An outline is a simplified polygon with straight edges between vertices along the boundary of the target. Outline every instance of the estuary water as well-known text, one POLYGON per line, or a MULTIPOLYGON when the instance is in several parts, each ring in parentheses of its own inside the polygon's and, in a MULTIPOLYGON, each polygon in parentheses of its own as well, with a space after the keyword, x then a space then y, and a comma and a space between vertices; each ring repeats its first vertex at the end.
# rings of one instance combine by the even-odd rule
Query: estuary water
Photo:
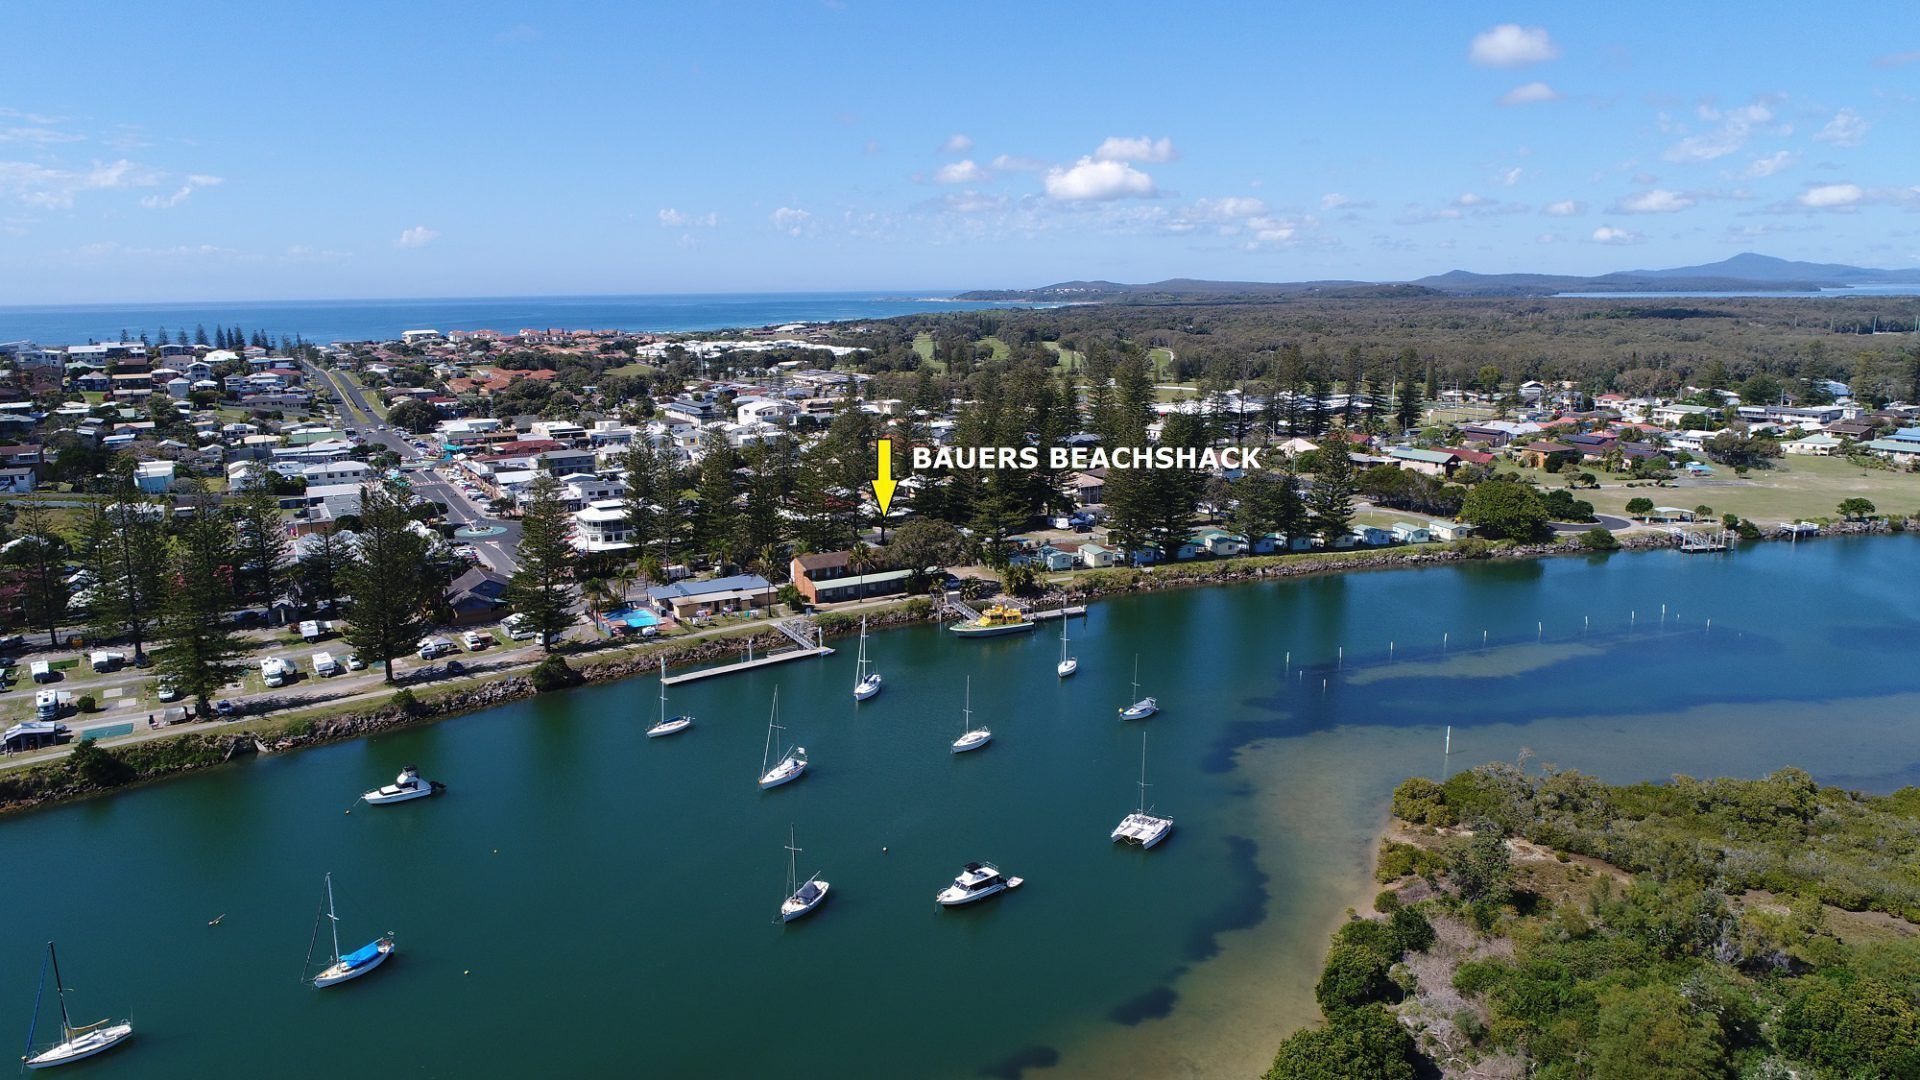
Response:
POLYGON ((0 939, 0 1022, 25 1035, 44 940, 58 939, 78 1021, 130 1014, 139 1036, 68 1076, 336 1076, 343 1062, 401 1076, 1245 1076, 1257 1074, 1287 1030, 1314 1017, 1310 991, 1330 928, 1371 893, 1370 856, 1395 782, 1497 759, 1578 768, 1613 780, 1760 773, 1795 763, 1825 781, 1884 791, 1920 780, 1920 669, 1913 664, 1920 541, 1899 537, 1757 545, 1725 557, 1656 552, 1391 570, 1155 594, 1102 602, 1069 626, 1081 673, 1057 680, 1058 633, 969 641, 929 626, 876 634, 869 643, 887 689, 866 704, 851 700, 855 650, 675 688, 670 709, 700 718, 686 735, 646 741, 658 687, 652 678, 571 692, 376 738, 256 761, 0 821, 7 903, 0 939), (396 957, 361 981, 319 992, 299 981, 326 870, 334 874, 346 947, 395 931, 396 957), (1144 730, 1152 803, 1178 823, 1170 840, 1147 853, 1110 844, 1107 831, 1133 806, 1144 730), (808 920, 778 927, 788 825, 833 894, 808 920), (810 774, 771 793, 756 790, 774 687, 789 736, 812 753, 810 774), (969 909, 937 910, 932 897, 969 860, 993 860, 1027 885, 969 909), (347 812, 356 795, 411 763, 449 788, 434 800, 347 812), (967 675, 975 720, 994 729, 987 750, 951 756, 967 675), (1121 724, 1135 657, 1161 715, 1121 724))
POLYGON ((432 328, 443 331, 491 329, 510 334, 522 329, 589 329, 649 332, 688 332, 812 322, 875 319, 925 313, 965 311, 1028 305, 954 300, 949 292, 833 292, 827 293, 658 294, 652 295, 151 303, 42 306, 0 306, 0 341, 28 339, 47 345, 108 341, 167 331, 170 340, 181 328, 239 326, 248 334, 261 330, 276 338, 298 335, 311 342, 392 340, 408 329, 432 328))

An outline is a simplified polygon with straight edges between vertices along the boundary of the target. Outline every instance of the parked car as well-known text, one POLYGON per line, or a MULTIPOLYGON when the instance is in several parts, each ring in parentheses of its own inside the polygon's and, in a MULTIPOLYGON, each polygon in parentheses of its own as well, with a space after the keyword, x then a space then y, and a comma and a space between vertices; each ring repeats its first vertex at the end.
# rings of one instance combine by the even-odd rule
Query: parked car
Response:
POLYGON ((459 660, 449 660, 444 667, 448 675, 462 675, 465 671, 464 665, 459 660))
POLYGON ((462 635, 462 642, 469 651, 477 651, 485 648, 492 643, 491 638, 483 632, 469 630, 462 635))
POLYGON ((346 668, 350 671, 355 671, 364 670, 367 665, 357 654, 351 654, 346 657, 344 661, 346 668))
POLYGON ((431 660, 454 651, 454 647, 451 641, 438 637, 428 637, 420 642, 418 648, 418 654, 422 660, 431 660))
POLYGON ((163 678, 156 682, 156 698, 162 702, 169 702, 177 700, 182 696, 180 690, 171 680, 163 678))
POLYGON ((219 699, 214 704, 214 709, 217 714, 224 717, 234 716, 238 711, 236 703, 229 699, 219 699))

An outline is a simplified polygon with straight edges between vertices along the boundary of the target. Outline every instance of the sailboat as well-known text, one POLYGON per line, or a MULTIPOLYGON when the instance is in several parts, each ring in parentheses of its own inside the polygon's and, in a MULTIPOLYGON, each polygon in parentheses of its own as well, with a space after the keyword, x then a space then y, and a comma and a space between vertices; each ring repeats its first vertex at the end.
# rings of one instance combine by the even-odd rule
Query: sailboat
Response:
POLYGON ((1113 841, 1135 844, 1145 849, 1153 847, 1169 834, 1173 826, 1172 819, 1151 814, 1145 801, 1147 785, 1146 778, 1146 731, 1142 729, 1141 773, 1139 782, 1140 799, 1137 811, 1127 815, 1112 832, 1110 837, 1113 841))
POLYGON ((980 749, 989 743, 992 737, 991 731, 987 727, 971 728, 970 691, 971 676, 967 676, 965 705, 963 709, 963 734, 949 745, 951 752, 956 754, 980 749))
POLYGON ((655 738, 674 734, 686 730, 694 721, 694 717, 685 715, 668 717, 666 710, 667 703, 666 664, 663 657, 660 663, 660 684, 659 719, 646 730, 647 738, 655 738))
POLYGON ((133 1029, 129 1021, 100 1020, 88 1025, 76 1026, 72 1024, 65 999, 66 988, 61 977, 54 943, 49 940, 26 1047, 22 1060, 24 1068, 35 1070, 61 1065, 84 1059, 106 1051, 132 1037, 133 1029), (33 1049, 48 967, 53 973, 61 1016, 61 1042, 35 1054, 33 1049))
POLYGON ((853 690, 853 697, 857 700, 866 700, 876 695, 881 691, 883 683, 882 676, 876 671, 870 671, 870 662, 867 655, 867 618, 862 616, 857 665, 857 678, 853 690))
POLYGON ((777 723, 778 688, 774 693, 766 746, 763 752, 763 771, 757 785, 763 790, 783 785, 797 779, 809 767, 805 747, 792 747, 784 751, 779 763, 770 765, 775 732, 786 730, 777 723))
POLYGON ((819 879, 817 873, 802 883, 797 880, 797 855, 801 850, 795 844, 793 828, 790 823, 790 834, 786 849, 789 853, 789 868, 786 899, 781 904, 779 922, 786 923, 809 914, 825 900, 830 888, 830 883, 819 879))
MULTIPOLYGON (((322 917, 331 923, 332 947, 332 962, 311 980, 315 988, 325 988, 357 978, 380 966, 392 953, 396 946, 391 933, 379 937, 351 953, 341 953, 338 928, 339 922, 336 912, 330 872, 325 876, 327 905, 322 917)), ((311 940, 307 962, 311 964, 312 944, 311 940)), ((319 926, 317 917, 314 932, 316 939, 319 926)))
POLYGON ((1139 659, 1136 653, 1132 693, 1135 697, 1133 704, 1118 709, 1120 719, 1129 721, 1148 718, 1156 713, 1159 707, 1156 698, 1150 696, 1142 698, 1138 696, 1139 683, 1138 678, 1139 659))
POLYGON ((1078 659, 1069 654, 1068 647, 1067 624, 1068 620, 1064 608, 1061 614, 1062 633, 1061 638, 1061 658, 1056 667, 1058 677, 1065 678, 1074 675, 1078 669, 1078 659))

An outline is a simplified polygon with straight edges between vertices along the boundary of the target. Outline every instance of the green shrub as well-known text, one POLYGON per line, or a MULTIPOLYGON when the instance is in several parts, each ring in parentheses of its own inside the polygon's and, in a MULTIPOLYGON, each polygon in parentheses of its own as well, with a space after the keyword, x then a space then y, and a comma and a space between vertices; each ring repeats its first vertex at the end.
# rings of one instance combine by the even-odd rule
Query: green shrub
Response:
POLYGON ((1298 1031, 1283 1043, 1263 1080, 1328 1080, 1332 1078, 1363 1080, 1414 1080, 1423 1063, 1411 1034, 1386 1009, 1371 1005, 1331 1019, 1325 1027, 1298 1031))
POLYGON ((548 656, 533 668, 529 676, 530 680, 536 691, 543 693, 566 688, 580 684, 583 680, 579 673, 573 670, 561 656, 548 656))
POLYGON ((1431 924, 1419 911, 1405 906, 1394 909, 1386 922, 1389 941, 1397 958, 1409 952, 1424 952, 1434 944, 1436 936, 1431 924))
POLYGON ((1591 551, 1611 551, 1620 548, 1619 542, 1611 531, 1605 527, 1597 526, 1580 535, 1579 541, 1582 547, 1591 551))
POLYGON ((1394 815, 1411 823, 1444 827, 1458 824, 1458 816, 1447 806, 1444 789, 1438 784, 1423 777, 1410 777, 1397 786, 1392 797, 1392 811, 1394 815))
POLYGON ((1446 860, 1439 854, 1412 844, 1388 840, 1382 842, 1376 869, 1376 880, 1386 883, 1410 876, 1436 878, 1446 869, 1446 860))
POLYGON ((136 778, 136 771, 125 761, 113 752, 100 747, 96 741, 89 737, 81 740, 66 759, 65 768, 75 780, 90 787, 105 788, 119 786, 136 778))
POLYGON ((97 703, 94 697, 90 695, 82 695, 76 701, 76 709, 82 713, 90 713, 96 710, 97 703))
POLYGON ((420 702, 411 689, 404 688, 395 692, 390 698, 389 706, 408 716, 414 715, 420 707, 420 702))
POLYGON ((1787 1002, 1779 1017, 1777 1038, 1780 1049, 1841 1077, 1904 1077, 1920 1075, 1920 1014, 1911 998, 1878 979, 1853 979, 1848 986, 1828 978, 1809 979, 1787 1002))
POLYGON ((1397 989, 1388 975, 1393 961, 1373 948, 1353 943, 1339 942, 1330 949, 1315 990, 1316 999, 1325 1015, 1330 1018, 1371 1003, 1388 1001, 1397 989))

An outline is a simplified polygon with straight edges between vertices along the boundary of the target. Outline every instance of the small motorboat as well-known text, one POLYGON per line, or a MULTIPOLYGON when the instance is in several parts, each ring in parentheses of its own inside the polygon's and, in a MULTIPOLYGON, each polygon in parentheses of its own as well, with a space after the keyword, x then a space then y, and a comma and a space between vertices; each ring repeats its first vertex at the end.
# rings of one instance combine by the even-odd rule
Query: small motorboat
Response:
POLYGON ((27 1040, 27 1053, 22 1059, 23 1068, 30 1070, 39 1070, 83 1060, 115 1047, 133 1036, 133 1028, 129 1021, 100 1020, 90 1024, 73 1026, 68 1012, 65 987, 60 974, 54 942, 49 941, 47 956, 43 963, 40 990, 36 997, 34 1016, 27 1040), (61 1030, 59 1042, 37 1053, 33 1051, 47 967, 51 966, 60 1007, 61 1030))
POLYGON ((949 907, 970 904, 1023 884, 1023 878, 1004 876, 998 868, 991 863, 969 862, 949 886, 935 895, 938 905, 949 907))
POLYGON ((797 880, 797 855, 802 850, 795 845, 793 830, 790 825, 789 843, 786 848, 789 852, 789 872, 787 882, 787 895, 780 908, 779 923, 787 923, 811 913, 826 899, 830 889, 829 882, 819 879, 817 873, 802 884, 797 880))
POLYGON ((392 783, 364 793, 362 799, 370 805, 386 805, 431 796, 445 789, 443 784, 422 779, 414 766, 409 765, 404 767, 392 783))
POLYGON ((971 724, 970 695, 970 675, 967 680, 965 704, 963 708, 963 730, 961 735, 950 744, 950 752, 956 754, 976 750, 984 747, 991 741, 992 733, 987 727, 973 728, 971 724))

